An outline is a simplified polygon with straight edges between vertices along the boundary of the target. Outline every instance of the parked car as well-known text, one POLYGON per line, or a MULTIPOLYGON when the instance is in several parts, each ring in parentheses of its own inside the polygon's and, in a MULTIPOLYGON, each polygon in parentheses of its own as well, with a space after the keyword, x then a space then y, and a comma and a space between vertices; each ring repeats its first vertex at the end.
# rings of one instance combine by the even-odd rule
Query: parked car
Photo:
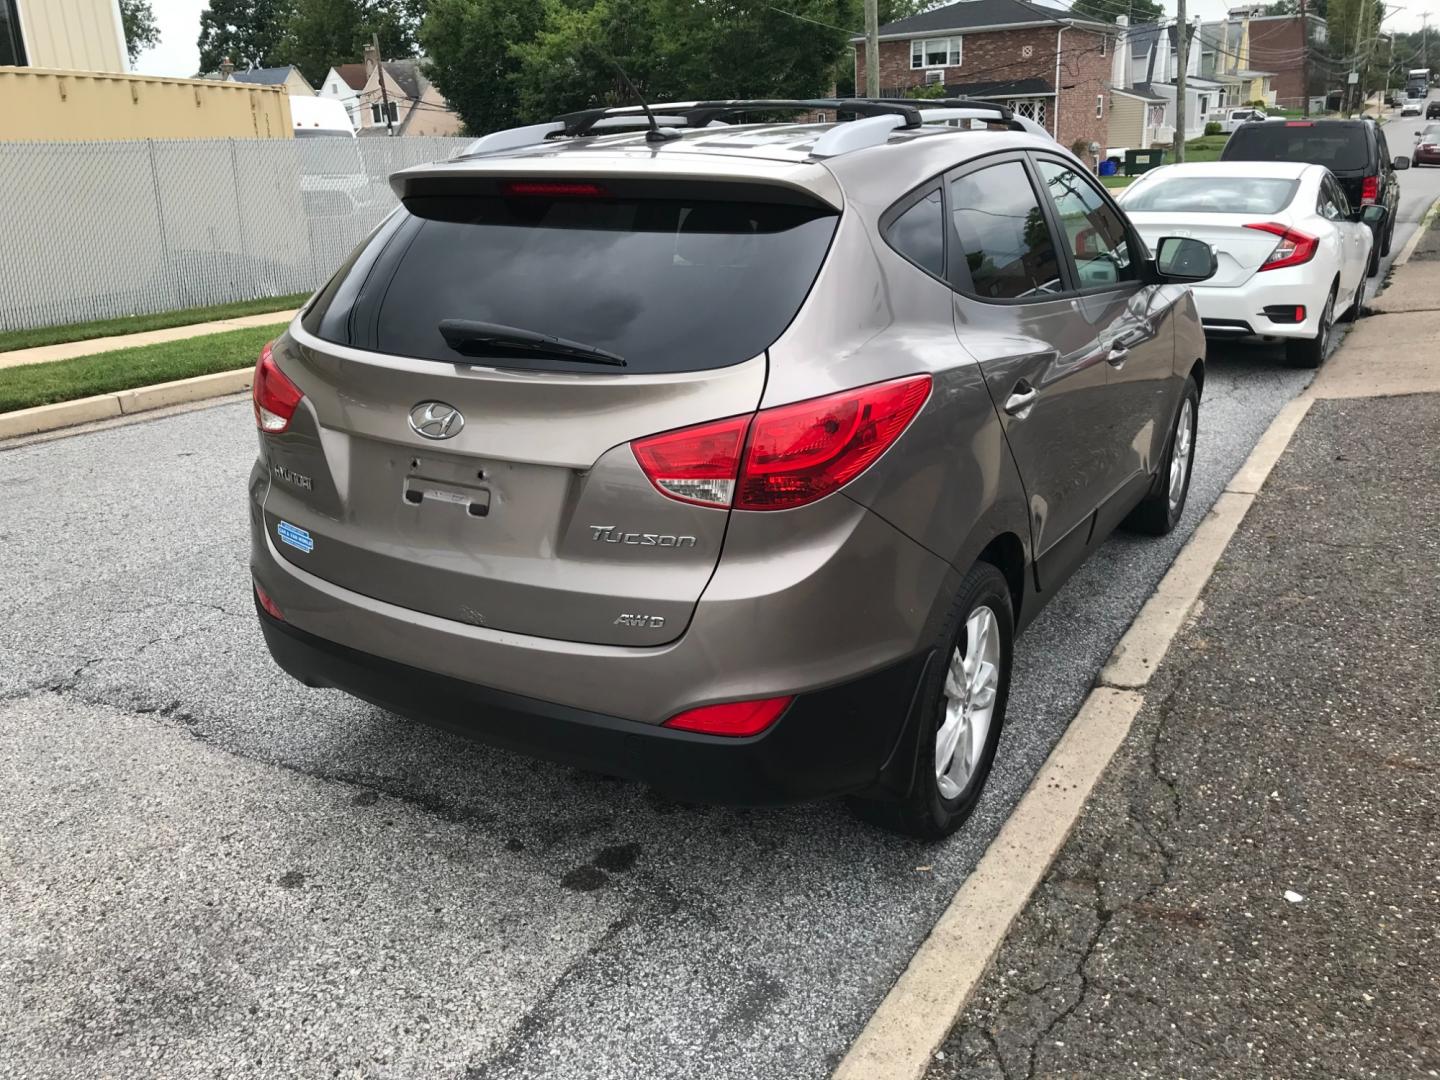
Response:
POLYGON ((1323 361, 1334 321, 1353 318, 1359 312, 1373 241, 1372 228, 1386 215, 1382 205, 1367 206, 1357 217, 1332 174, 1322 166, 1291 163, 1238 162, 1172 165, 1147 173, 1122 193, 1121 204, 1148 244, 1172 234, 1205 240, 1217 253, 1218 271, 1212 278, 1192 290, 1207 335, 1229 337, 1256 336, 1284 340, 1291 363, 1317 368, 1323 361))
POLYGON ((648 782, 680 800, 756 803, 854 793, 864 811, 906 832, 935 837, 958 827, 974 806, 992 764, 1009 690, 1014 636, 1115 526, 1166 534, 1184 510, 1204 371, 1204 335, 1188 287, 1214 272, 1214 253, 1199 240, 1160 238, 1155 259, 1084 163, 1004 109, 925 102, 926 121, 980 116, 1010 125, 1004 132, 923 124, 915 102, 833 102, 863 115, 849 123, 705 126, 755 109, 755 103, 662 106, 683 128, 591 137, 595 122, 637 113, 602 109, 480 139, 466 156, 397 173, 392 182, 403 203, 260 356, 253 389, 260 448, 249 486, 256 608, 272 655, 293 676, 518 750, 648 782))
POLYGON ((1440 119, 1440 98, 1427 103, 1425 111, 1425 117, 1427 120, 1432 119, 1440 119))
POLYGON ((1415 166, 1440 164, 1440 123, 1426 125, 1423 129, 1415 131, 1416 141, 1412 154, 1412 159, 1415 166))
POLYGON ((1380 259, 1390 253, 1399 201, 1399 179, 1396 173, 1409 167, 1410 159, 1404 156, 1391 157, 1382 126, 1359 120, 1273 120, 1262 124, 1246 125, 1230 137, 1222 151, 1221 161, 1275 161, 1306 162, 1325 166, 1334 175, 1352 208, 1375 204, 1384 206, 1387 212, 1371 256, 1368 275, 1378 275, 1380 259))
POLYGON ((1269 113, 1250 107, 1215 110, 1209 114, 1208 121, 1220 123, 1222 133, 1227 134, 1232 133, 1243 124, 1266 120, 1269 113))

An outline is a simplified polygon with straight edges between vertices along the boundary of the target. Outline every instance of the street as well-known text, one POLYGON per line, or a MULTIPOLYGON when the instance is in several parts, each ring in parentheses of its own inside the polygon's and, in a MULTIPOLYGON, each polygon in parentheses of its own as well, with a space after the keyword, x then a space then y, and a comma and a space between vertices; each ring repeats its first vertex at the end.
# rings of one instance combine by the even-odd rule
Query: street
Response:
MULTIPOLYGON (((1008 719, 991 783, 970 825, 938 847, 901 840, 858 822, 838 803, 753 812, 675 805, 633 785, 513 756, 412 724, 333 691, 305 690, 270 662, 251 607, 244 491, 257 440, 248 400, 0 450, 0 604, 0 821, 0 1076, 292 1076, 563 1077, 824 1077, 835 1066, 1059 739, 1117 639, 1274 415, 1314 374, 1285 366, 1281 348, 1211 345, 1189 506, 1180 528, 1162 540, 1119 534, 1076 575, 1019 642, 1008 719)), ((1374 289, 1440 192, 1440 170, 1406 171, 1394 246, 1374 289)), ((1392 154, 1409 154, 1417 119, 1386 124, 1392 154)))

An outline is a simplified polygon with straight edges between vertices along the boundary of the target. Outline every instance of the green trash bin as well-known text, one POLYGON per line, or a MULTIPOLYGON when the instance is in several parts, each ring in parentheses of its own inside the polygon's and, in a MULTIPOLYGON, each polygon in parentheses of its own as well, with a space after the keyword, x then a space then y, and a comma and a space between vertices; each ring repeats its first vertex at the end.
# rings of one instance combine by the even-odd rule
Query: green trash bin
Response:
POLYGON ((1149 149, 1128 149, 1125 154, 1125 175, 1134 177, 1164 164, 1165 151, 1161 148, 1151 148, 1149 149))

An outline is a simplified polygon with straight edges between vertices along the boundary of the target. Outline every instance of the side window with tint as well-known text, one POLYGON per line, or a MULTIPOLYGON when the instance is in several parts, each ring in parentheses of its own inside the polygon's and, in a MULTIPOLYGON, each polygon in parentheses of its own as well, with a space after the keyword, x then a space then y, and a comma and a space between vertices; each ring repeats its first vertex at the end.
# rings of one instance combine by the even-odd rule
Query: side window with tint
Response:
POLYGON ((921 198, 892 221, 887 231, 887 240, 896 251, 922 269, 939 278, 944 276, 944 250, 943 211, 941 195, 938 187, 921 198))
POLYGON ((1123 221, 1090 181, 1079 171, 1056 161, 1041 159, 1036 163, 1058 212, 1067 244, 1074 256, 1080 289, 1108 286, 1136 280, 1139 268, 1132 258, 1123 221))
POLYGON ((960 287, 985 299, 1042 298, 1064 290, 1059 260, 1051 230, 1022 163, 1007 162, 974 171, 951 181, 949 190, 952 225, 959 252, 957 275, 960 287))

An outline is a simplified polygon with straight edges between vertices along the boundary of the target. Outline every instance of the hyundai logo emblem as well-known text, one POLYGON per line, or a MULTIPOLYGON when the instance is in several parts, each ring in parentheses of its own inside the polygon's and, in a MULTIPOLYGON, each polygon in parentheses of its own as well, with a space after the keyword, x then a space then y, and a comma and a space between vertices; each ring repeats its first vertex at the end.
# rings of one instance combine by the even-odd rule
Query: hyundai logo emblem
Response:
POLYGON ((441 440, 453 437, 463 429, 465 421, 463 415, 454 406, 438 401, 426 401, 418 404, 411 409, 409 415, 409 425, 419 435, 430 440, 441 440))

